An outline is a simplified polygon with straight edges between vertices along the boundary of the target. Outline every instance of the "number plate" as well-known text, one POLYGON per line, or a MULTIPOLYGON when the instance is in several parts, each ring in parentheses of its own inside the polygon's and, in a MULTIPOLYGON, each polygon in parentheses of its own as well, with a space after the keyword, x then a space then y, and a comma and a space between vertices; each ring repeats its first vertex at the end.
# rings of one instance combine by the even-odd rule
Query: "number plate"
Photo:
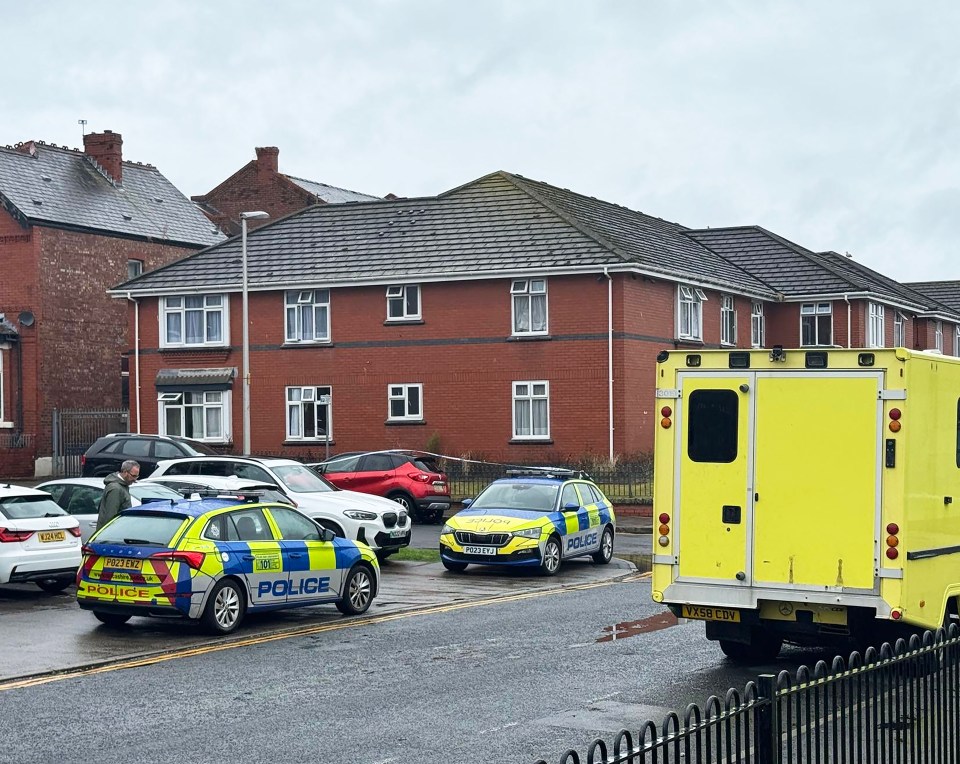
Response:
POLYGON ((496 556, 497 552, 497 548, 488 546, 464 546, 464 554, 496 556))
POLYGON ((44 543, 51 542, 57 542, 65 540, 65 531, 61 530, 54 531, 42 531, 38 532, 39 541, 44 543))
POLYGON ((737 609, 690 605, 682 605, 682 617, 686 618, 715 621, 736 622, 740 622, 740 613, 737 609))
POLYGON ((110 557, 106 557, 104 563, 104 568, 120 569, 141 570, 142 566, 142 560, 137 559, 110 557))
POLYGON ((390 538, 401 538, 405 536, 407 532, 403 530, 395 529, 390 531, 390 538))

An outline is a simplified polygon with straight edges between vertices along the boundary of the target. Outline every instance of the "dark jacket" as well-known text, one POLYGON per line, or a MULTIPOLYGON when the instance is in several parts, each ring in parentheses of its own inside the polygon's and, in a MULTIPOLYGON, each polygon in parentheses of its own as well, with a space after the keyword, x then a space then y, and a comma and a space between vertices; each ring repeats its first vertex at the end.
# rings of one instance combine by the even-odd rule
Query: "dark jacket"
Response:
POLYGON ((101 528, 121 511, 132 506, 129 484, 118 473, 113 473, 104 479, 105 489, 100 502, 98 510, 97 528, 101 528))

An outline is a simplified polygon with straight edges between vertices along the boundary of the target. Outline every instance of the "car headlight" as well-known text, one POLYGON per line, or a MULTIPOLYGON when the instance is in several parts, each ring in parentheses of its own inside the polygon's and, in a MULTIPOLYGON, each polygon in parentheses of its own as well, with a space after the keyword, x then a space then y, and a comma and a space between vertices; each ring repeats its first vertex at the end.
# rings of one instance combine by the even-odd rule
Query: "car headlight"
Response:
POLYGON ((513 531, 512 535, 516 537, 539 539, 542 531, 540 527, 530 528, 513 531))
POLYGON ((379 517, 376 513, 369 511, 349 509, 351 510, 345 510, 343 514, 351 519, 371 521, 375 520, 379 517))
POLYGON ((441 535, 453 534, 455 529, 448 524, 444 524, 441 530, 441 535))

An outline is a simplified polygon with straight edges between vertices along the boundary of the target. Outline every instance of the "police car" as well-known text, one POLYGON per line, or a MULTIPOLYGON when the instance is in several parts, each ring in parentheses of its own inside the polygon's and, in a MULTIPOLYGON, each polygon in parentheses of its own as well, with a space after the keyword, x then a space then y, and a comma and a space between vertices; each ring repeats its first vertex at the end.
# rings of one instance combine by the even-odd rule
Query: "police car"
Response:
POLYGON ((581 474, 563 469, 508 473, 508 477, 494 481, 472 501, 464 500, 465 509, 452 516, 443 527, 440 538, 441 563, 450 571, 461 572, 470 564, 538 567, 546 575, 555 575, 564 559, 588 555, 598 564, 607 564, 613 555, 615 517, 612 505, 599 488, 581 474))
POLYGON ((227 634, 238 628, 246 613, 334 602, 343 614, 365 613, 379 589, 379 567, 375 553, 363 543, 337 537, 295 509, 279 504, 222 497, 167 502, 154 502, 124 511, 99 530, 83 548, 83 560, 77 576, 77 602, 103 623, 113 626, 123 624, 132 616, 177 616, 198 621, 212 633, 227 634))

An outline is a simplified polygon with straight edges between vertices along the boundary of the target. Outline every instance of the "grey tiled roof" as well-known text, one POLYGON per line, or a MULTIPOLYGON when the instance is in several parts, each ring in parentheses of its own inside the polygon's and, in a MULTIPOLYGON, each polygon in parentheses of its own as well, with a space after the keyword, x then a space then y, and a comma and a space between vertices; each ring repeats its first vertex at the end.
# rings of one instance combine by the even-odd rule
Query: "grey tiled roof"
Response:
MULTIPOLYGON (((764 296, 775 296, 764 284, 683 235, 683 227, 614 205, 499 171, 435 197, 318 205, 254 230, 248 237, 248 277, 251 290, 300 286, 447 280, 522 272, 554 272, 606 266, 632 266, 652 274, 764 296)), ((240 283, 240 240, 236 238, 123 284, 123 291, 144 292, 214 288, 237 289, 240 283)))
POLYGON ((238 375, 235 367, 227 368, 197 368, 175 369, 162 368, 158 371, 155 381, 155 385, 158 389, 165 386, 172 386, 177 388, 208 385, 227 385, 238 375))
POLYGON ((906 286, 955 311, 960 311, 960 281, 936 281, 932 282, 906 282, 906 286))
POLYGON ((355 201, 370 201, 380 199, 378 197, 345 189, 288 175, 284 175, 286 178, 326 203, 339 203, 355 201))
POLYGON ((748 271, 781 294, 788 300, 856 294, 895 304, 920 312, 945 308, 934 300, 849 258, 834 252, 815 253, 758 226, 748 226, 687 231, 689 236, 744 270, 748 271))
POLYGON ((15 216, 34 224, 73 227, 152 240, 207 247, 225 238, 197 207, 152 166, 123 161, 122 185, 116 185, 103 174, 86 155, 79 151, 37 143, 34 156, 9 147, 0 147, 0 202, 15 216))

